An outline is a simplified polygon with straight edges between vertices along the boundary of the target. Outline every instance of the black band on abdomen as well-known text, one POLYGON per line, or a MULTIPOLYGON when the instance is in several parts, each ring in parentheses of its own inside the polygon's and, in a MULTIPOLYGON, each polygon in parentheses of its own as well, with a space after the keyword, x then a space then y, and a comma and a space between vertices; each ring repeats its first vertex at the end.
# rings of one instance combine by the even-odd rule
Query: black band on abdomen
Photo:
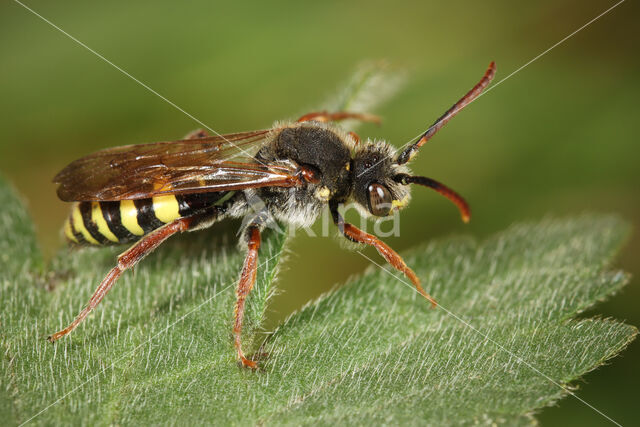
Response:
POLYGON ((203 210, 212 206, 229 194, 229 192, 212 192, 210 193, 202 193, 178 195, 176 196, 179 206, 179 212, 181 216, 188 216, 196 212, 203 210))
POLYGON ((118 239, 122 243, 133 241, 138 239, 140 237, 133 234, 123 226, 120 213, 120 201, 104 201, 100 203, 102 214, 110 230, 118 239))
POLYGON ((153 199, 137 199, 139 200, 134 200, 134 204, 137 210, 137 218, 139 226, 143 229, 145 234, 146 234, 164 225, 164 223, 157 218, 154 211, 153 203, 153 199))
POLYGON ((92 219, 92 209, 91 202, 81 202, 78 208, 79 208, 84 226, 89 233, 99 244, 103 245, 111 243, 98 229, 97 225, 95 223, 92 219))

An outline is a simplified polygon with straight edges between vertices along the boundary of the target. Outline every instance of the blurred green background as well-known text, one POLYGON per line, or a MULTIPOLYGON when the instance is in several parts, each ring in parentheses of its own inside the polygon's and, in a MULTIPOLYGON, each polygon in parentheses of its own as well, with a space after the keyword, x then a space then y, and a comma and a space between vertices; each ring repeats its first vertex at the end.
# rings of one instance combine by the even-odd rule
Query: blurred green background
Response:
MULTIPOLYGON (((401 92, 378 111, 385 119, 382 127, 367 125, 358 130, 363 137, 383 138, 399 147, 425 128, 479 79, 491 59, 498 63, 497 82, 614 4, 610 1, 562 1, 514 2, 506 1, 476 2, 336 2, 180 2, 166 1, 89 3, 77 1, 30 1, 26 4, 220 133, 265 128, 278 119, 293 118, 326 100, 364 60, 386 59, 393 67, 410 71, 408 82, 401 92)), ((638 3, 627 1, 495 88, 450 123, 422 152, 412 166, 415 172, 441 180, 466 196, 475 213, 468 227, 462 224, 454 207, 435 193, 415 188, 412 206, 401 214, 402 236, 386 240, 399 251, 426 240, 463 232, 481 238, 521 220, 576 214, 586 211, 616 212, 634 223, 635 233, 616 264, 636 276, 623 292, 592 311, 639 325, 640 227, 638 116, 638 3)), ((177 139, 199 125, 17 4, 8 0, 0 5, 1 111, 0 171, 13 181, 30 206, 44 251, 49 255, 63 245, 58 231, 69 207, 56 199, 52 176, 70 161, 103 147, 158 140, 177 139)), ((345 251, 334 238, 310 238, 299 232, 278 282, 282 292, 273 302, 272 325, 314 297, 370 265, 358 253, 345 251)), ((637 387, 640 376, 640 343, 634 342, 624 354, 586 377, 576 394, 622 424, 637 424, 637 387)), ((538 415, 543 425, 577 424, 600 425, 607 421, 571 396, 538 415)))

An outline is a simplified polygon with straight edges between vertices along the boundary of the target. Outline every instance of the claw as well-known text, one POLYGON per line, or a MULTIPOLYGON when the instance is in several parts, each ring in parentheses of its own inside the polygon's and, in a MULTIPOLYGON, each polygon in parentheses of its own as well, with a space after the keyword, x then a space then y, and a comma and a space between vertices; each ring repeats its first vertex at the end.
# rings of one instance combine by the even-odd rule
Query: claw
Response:
POLYGON ((244 368, 256 369, 259 367, 258 366, 257 362, 249 359, 241 355, 240 358, 240 362, 244 368))

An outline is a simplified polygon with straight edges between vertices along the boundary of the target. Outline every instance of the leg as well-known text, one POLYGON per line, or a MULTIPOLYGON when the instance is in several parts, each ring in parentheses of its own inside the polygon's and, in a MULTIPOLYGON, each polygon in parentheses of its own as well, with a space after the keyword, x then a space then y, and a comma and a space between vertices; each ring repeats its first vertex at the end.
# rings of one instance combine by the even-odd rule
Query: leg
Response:
POLYGON ((73 331, 100 302, 122 273, 126 270, 133 267, 142 259, 156 248, 169 237, 175 233, 188 230, 195 217, 184 217, 176 220, 161 227, 144 237, 123 253, 118 258, 117 265, 110 271, 97 288, 86 306, 79 314, 72 323, 62 330, 55 333, 48 337, 49 342, 53 342, 73 331))
POLYGON ((248 367, 253 369, 257 368, 257 363, 245 357, 241 347, 241 335, 245 304, 246 299, 253 287, 256 280, 258 253, 261 241, 260 231, 257 226, 253 225, 247 229, 248 239, 248 250, 236 292, 237 299, 235 307, 235 319, 233 331, 234 337, 234 342, 237 352, 238 358, 244 367, 248 367))
POLYGON ((431 303, 434 308, 437 304, 436 301, 428 294, 424 290, 421 286, 419 278, 416 275, 406 264, 402 258, 390 247, 376 237, 361 230, 349 223, 345 223, 343 218, 338 211, 336 206, 331 206, 330 209, 335 223, 338 227, 340 231, 345 237, 354 242, 367 244, 373 246, 383 258, 397 270, 405 274, 411 281, 419 293, 431 303))
POLYGON ((380 118, 374 115, 363 113, 359 113, 341 112, 329 113, 324 111, 322 112, 314 112, 306 114, 299 118, 296 122, 316 121, 320 122, 339 121, 347 119, 354 119, 363 121, 368 122, 372 122, 378 124, 380 123, 380 118))
POLYGON ((208 132, 206 130, 202 129, 197 129, 193 131, 188 133, 183 139, 198 139, 208 137, 210 136, 208 132))
POLYGON ((360 145, 361 139, 359 136, 359 135, 352 131, 348 132, 348 133, 354 140, 357 146, 359 143, 360 145))

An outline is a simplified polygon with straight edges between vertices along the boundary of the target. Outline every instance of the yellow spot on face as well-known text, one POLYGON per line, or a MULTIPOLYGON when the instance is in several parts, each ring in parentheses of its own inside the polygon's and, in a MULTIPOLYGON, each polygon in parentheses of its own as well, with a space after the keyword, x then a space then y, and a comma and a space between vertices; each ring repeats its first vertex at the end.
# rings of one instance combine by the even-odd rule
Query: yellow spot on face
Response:
POLYGON ((103 216, 101 208, 99 202, 92 202, 91 213, 91 219, 96 225, 100 233, 109 240, 116 243, 119 241, 118 239, 109 228, 106 221, 103 216))
POLYGON ((324 187, 320 187, 320 188, 316 190, 316 197, 321 200, 328 200, 330 196, 330 191, 325 185, 324 187))
POLYGON ((67 239, 72 242, 79 243, 73 232, 71 225, 71 219, 69 218, 65 221, 64 228, 64 233, 67 239))
POLYGON ((409 196, 407 195, 401 200, 392 200, 392 207, 398 209, 398 210, 405 207, 408 203, 409 199, 409 196))
POLYGON ((348 172, 350 169, 350 162, 347 162, 345 166, 345 168, 348 172))
POLYGON ((180 218, 178 201, 174 195, 165 195, 161 196, 157 196, 153 197, 153 206, 156 217, 161 221, 165 223, 169 223, 178 218, 180 218))
POLYGON ((140 226, 137 219, 137 210, 134 204, 133 200, 124 200, 120 202, 120 213, 122 225, 130 232, 135 235, 141 236, 144 234, 144 230, 140 226))
POLYGON ((75 203, 72 208, 72 216, 73 226, 76 231, 80 232, 87 242, 97 245, 101 244, 94 238, 93 238, 86 228, 82 219, 82 215, 79 207, 79 203, 75 203))

